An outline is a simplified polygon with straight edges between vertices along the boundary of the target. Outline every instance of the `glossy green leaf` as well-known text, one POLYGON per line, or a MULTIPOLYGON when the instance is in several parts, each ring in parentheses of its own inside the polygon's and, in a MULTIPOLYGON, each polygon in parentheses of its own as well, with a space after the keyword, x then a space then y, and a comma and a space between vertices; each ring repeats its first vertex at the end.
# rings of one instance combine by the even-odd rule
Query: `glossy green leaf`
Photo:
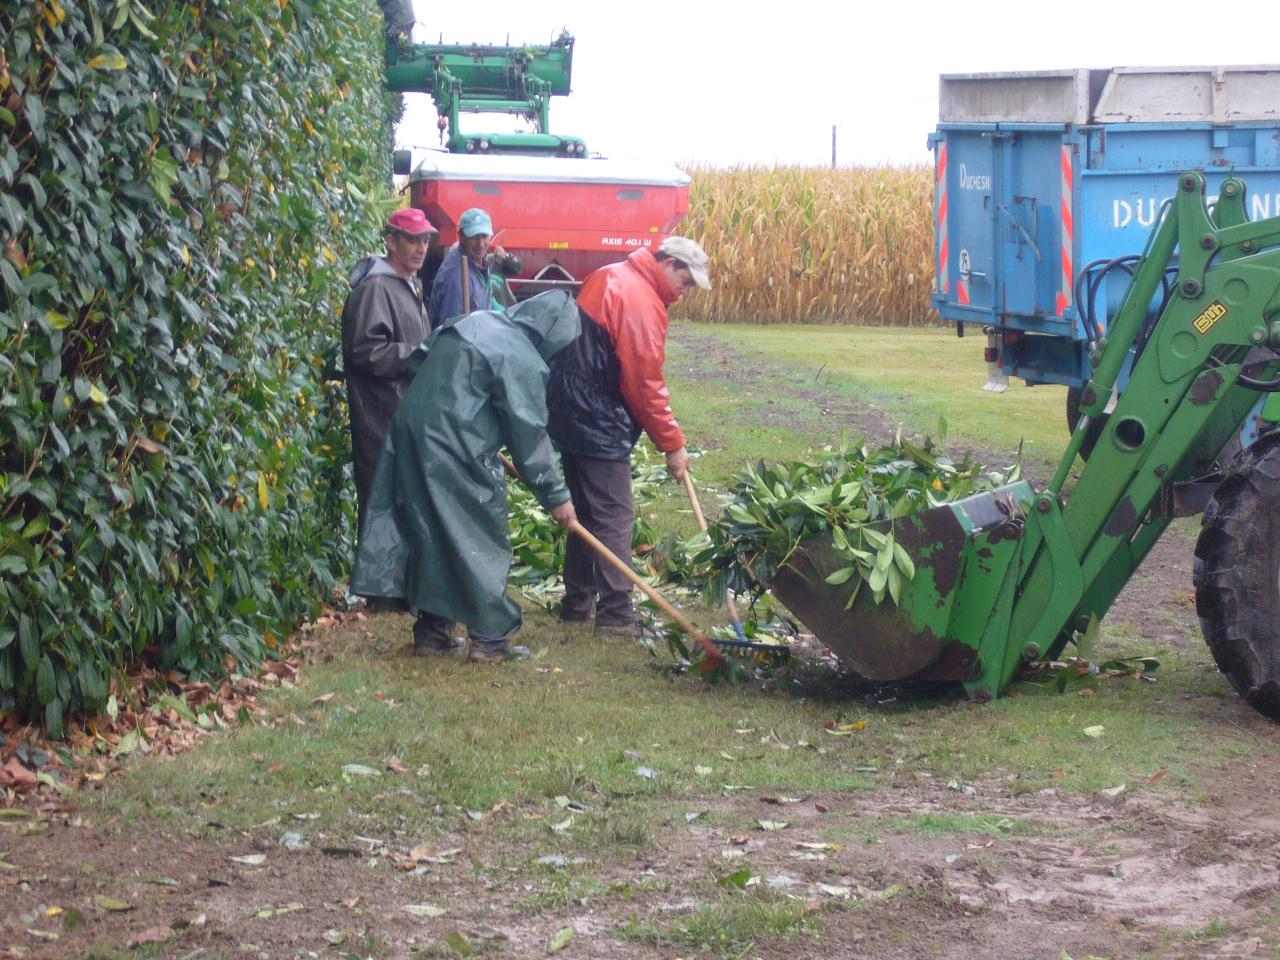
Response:
POLYGON ((264 656, 263 631, 284 637, 332 591, 350 565, 353 518, 343 391, 325 385, 335 372, 302 360, 333 349, 332 325, 346 295, 345 269, 379 243, 387 193, 377 157, 390 155, 389 99, 382 90, 382 39, 363 0, 328 0, 323 4, 230 4, 218 9, 128 0, 63 1, 64 20, 50 31, 38 4, 10 4, 0 36, 0 49, 19 99, 0 103, 0 230, 26 238, 0 256, 0 379, 8 384, 0 411, 11 457, 0 474, 0 515, 18 522, 0 530, 0 571, 14 588, 0 607, 0 700, 23 721, 62 726, 64 715, 101 705, 109 678, 141 649, 160 650, 163 666, 198 678, 220 674, 229 659, 249 670, 264 656), (267 470, 270 511, 246 510, 240 495, 267 470), (281 118, 311 117, 319 136, 281 118), (77 76, 74 96, 63 89, 69 69, 77 76))

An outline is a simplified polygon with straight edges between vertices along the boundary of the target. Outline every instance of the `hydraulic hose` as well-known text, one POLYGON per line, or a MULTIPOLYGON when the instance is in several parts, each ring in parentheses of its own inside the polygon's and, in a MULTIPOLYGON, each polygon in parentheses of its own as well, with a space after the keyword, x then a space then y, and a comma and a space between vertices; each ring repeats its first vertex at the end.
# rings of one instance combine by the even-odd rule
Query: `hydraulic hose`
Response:
POLYGON ((1133 272, 1132 265, 1140 259, 1140 255, 1127 255, 1112 259, 1101 258, 1093 261, 1084 267, 1077 275, 1075 283, 1075 301, 1080 307, 1081 315, 1094 341, 1102 340, 1104 332, 1097 319, 1096 296, 1109 272, 1118 267, 1123 269, 1132 276, 1133 272))
MULTIPOLYGON (((1250 376, 1244 373, 1243 369, 1236 379, 1237 384, 1248 389, 1263 393, 1280 393, 1280 376, 1267 380, 1261 380, 1250 376)), ((1225 366, 1220 360, 1210 357, 1209 364, 1215 367, 1225 366)), ((1256 366, 1258 361, 1247 366, 1256 366)))

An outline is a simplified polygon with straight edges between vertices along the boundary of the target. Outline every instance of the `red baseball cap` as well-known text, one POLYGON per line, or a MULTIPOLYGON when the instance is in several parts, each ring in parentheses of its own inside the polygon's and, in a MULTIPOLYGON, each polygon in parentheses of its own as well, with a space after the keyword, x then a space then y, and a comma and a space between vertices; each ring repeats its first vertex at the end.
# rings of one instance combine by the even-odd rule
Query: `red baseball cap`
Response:
POLYGON ((389 217, 387 223, 387 231, 398 231, 410 235, 416 235, 439 232, 429 221, 422 210, 415 208, 401 208, 392 213, 389 217))

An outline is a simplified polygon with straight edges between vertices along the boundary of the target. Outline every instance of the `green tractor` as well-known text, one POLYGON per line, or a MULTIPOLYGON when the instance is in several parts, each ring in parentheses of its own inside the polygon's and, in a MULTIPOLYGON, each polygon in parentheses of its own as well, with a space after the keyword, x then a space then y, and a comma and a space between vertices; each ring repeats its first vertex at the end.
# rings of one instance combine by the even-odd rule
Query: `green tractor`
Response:
POLYGON ((1195 596, 1202 629, 1218 666, 1245 700, 1267 716, 1280 719, 1280 433, 1266 433, 1222 468, 1218 460, 1261 394, 1280 390, 1280 218, 1248 222, 1243 181, 1228 179, 1210 208, 1201 173, 1181 174, 1176 195, 1163 209, 1080 398, 1080 416, 1051 483, 1038 493, 1025 480, 896 521, 895 536, 911 555, 916 571, 897 604, 874 605, 865 592, 846 610, 847 589, 823 582, 843 564, 823 541, 809 542, 772 583, 775 594, 852 668, 868 679, 960 681, 975 699, 999 696, 1025 661, 1057 658, 1105 613, 1173 518, 1204 512, 1203 526, 1195 553, 1195 596), (1068 495, 1064 488, 1087 436, 1097 440, 1068 495), (1127 385, 1111 406, 1118 374, 1130 351, 1137 352, 1127 385), (1167 296, 1160 297, 1167 270, 1177 270, 1167 296))

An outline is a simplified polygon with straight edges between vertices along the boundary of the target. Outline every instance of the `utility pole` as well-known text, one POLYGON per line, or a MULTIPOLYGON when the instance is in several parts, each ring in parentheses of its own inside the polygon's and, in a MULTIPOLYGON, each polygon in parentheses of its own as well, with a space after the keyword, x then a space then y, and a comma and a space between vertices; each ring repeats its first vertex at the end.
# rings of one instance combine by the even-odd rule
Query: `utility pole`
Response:
POLYGON ((837 167, 837 126, 833 123, 831 130, 831 165, 833 169, 837 167))

